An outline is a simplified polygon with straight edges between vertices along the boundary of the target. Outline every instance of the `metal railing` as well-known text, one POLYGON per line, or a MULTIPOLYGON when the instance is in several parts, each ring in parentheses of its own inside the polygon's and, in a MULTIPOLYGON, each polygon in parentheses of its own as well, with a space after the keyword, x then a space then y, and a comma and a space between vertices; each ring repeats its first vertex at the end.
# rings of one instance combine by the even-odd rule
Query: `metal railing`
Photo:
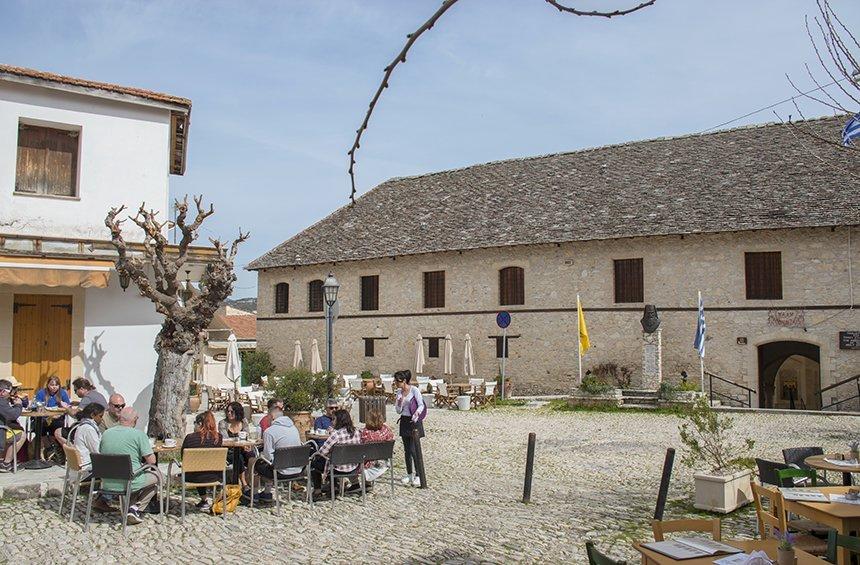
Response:
POLYGON ((860 374, 853 376, 823 388, 815 393, 820 397, 821 405, 821 410, 825 410, 857 398, 860 398, 860 374), (853 381, 857 388, 857 394, 853 395, 853 396, 832 402, 826 405, 824 403, 823 393, 845 384, 851 383, 853 381))
POLYGON ((752 395, 757 392, 750 388, 705 370, 705 373, 709 378, 710 401, 712 406, 716 397, 729 402, 736 402, 743 406, 750 408, 752 407, 752 395), (745 403, 741 397, 741 399, 714 390, 714 379, 743 390, 746 393, 747 399, 745 403))

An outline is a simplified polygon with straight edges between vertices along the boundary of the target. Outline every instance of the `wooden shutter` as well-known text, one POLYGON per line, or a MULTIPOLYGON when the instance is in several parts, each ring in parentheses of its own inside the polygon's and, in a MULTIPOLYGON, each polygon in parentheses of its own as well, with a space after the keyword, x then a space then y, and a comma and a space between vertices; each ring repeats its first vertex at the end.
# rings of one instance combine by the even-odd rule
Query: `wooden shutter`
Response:
POLYGON ((324 311, 324 301, 323 280, 315 280, 308 283, 308 312, 320 312, 324 311))
POLYGON ((76 195, 79 132, 21 124, 19 128, 15 191, 21 193, 71 197, 76 195))
POLYGON ((363 338, 364 342, 364 357, 374 357, 375 352, 374 343, 375 340, 372 338, 363 338))
POLYGON ((782 300, 781 252, 746 252, 745 257, 746 298, 750 300, 761 299, 782 300))
POLYGON ((509 357, 510 347, 510 338, 506 339, 501 336, 495 337, 496 349, 496 358, 500 359, 509 357), (507 344, 504 345, 506 340, 507 344))
POLYGON ((614 260, 615 303, 639 303, 644 302, 644 283, 643 258, 630 259, 614 260))
POLYGON ((275 313, 289 313, 289 283, 278 283, 275 288, 275 313))
POLYGON ((507 267, 500 270, 499 281, 499 289, 500 305, 524 305, 524 269, 520 267, 507 267))
POLYGON ((379 310, 379 279, 378 275, 372 275, 370 276, 361 276, 361 295, 360 299, 361 305, 361 310, 379 310))
POLYGON ((424 308, 440 308, 445 306, 445 271, 424 272, 424 308))
POLYGON ((441 338, 437 337, 429 337, 428 340, 428 358, 439 358, 439 347, 441 338))

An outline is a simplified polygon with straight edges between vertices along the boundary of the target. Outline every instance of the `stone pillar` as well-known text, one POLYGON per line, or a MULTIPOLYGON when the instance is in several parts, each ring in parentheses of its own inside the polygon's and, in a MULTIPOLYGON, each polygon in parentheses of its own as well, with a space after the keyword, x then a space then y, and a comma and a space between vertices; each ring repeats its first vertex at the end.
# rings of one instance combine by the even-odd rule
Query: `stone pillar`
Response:
POLYGON ((651 334, 643 333, 643 356, 642 369, 637 388, 644 390, 658 390, 662 382, 662 345, 661 334, 662 330, 659 328, 651 334))

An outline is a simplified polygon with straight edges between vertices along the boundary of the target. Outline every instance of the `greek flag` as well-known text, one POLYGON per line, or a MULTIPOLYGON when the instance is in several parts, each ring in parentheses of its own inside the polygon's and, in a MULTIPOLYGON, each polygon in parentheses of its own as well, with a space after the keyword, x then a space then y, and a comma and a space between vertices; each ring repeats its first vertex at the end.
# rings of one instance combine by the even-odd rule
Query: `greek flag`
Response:
POLYGON ((842 131, 842 140, 844 146, 853 146, 853 140, 860 136, 860 112, 850 119, 845 125, 842 131))
POLYGON ((704 359, 705 353, 705 342, 706 326, 704 312, 703 301, 700 293, 699 296, 698 317, 695 340, 693 346, 697 350, 700 357, 704 359))

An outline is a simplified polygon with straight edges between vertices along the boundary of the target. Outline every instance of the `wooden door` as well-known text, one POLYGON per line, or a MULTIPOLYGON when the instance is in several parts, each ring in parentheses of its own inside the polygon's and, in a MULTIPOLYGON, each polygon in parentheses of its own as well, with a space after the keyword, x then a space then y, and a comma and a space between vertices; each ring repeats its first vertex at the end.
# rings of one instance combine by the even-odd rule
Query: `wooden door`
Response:
POLYGON ((71 331, 72 297, 64 295, 15 295, 13 321, 13 375, 22 382, 24 387, 37 389, 43 386, 49 376, 57 375, 65 386, 71 375, 71 331))

